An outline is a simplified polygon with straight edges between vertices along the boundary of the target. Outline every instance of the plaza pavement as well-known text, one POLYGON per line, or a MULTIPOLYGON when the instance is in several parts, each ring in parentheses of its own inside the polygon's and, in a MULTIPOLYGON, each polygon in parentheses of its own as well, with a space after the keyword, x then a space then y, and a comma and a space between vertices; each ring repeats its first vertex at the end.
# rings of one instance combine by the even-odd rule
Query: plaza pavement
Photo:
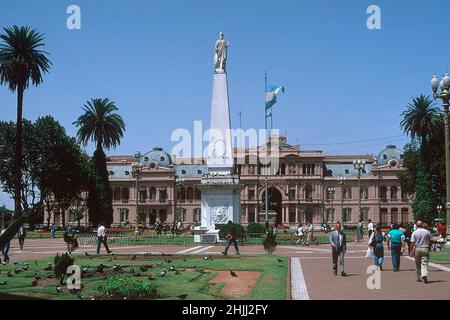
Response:
MULTIPOLYGON (((414 262, 408 257, 401 257, 401 272, 393 273, 389 252, 386 250, 384 270, 381 274, 381 289, 367 289, 366 281, 371 274, 367 274, 367 267, 371 265, 373 260, 364 258, 367 247, 366 242, 348 244, 345 262, 345 270, 348 277, 334 276, 331 270, 331 257, 329 245, 323 245, 308 247, 279 245, 275 254, 291 257, 290 268, 289 298, 302 300, 309 299, 313 300, 318 299, 424 299, 428 300, 445 299, 450 299, 450 264, 431 264, 429 277, 430 283, 426 284, 416 282, 416 274, 414 262)), ((10 254, 11 262, 18 261, 31 260, 48 256, 53 256, 57 253, 63 253, 67 250, 63 239, 27 239, 23 251, 19 248, 17 239, 14 239, 11 244, 10 254)), ((146 246, 111 247, 112 253, 133 254, 150 252, 154 254, 167 253, 185 255, 196 255, 219 254, 223 250, 223 246, 201 245, 181 246, 170 245, 146 246)), ((241 254, 250 254, 265 253, 262 246, 246 245, 240 247, 241 254)), ((96 247, 82 245, 77 249, 76 254, 90 253, 95 255, 96 247)), ((234 255, 234 248, 230 247, 229 255, 234 255)))

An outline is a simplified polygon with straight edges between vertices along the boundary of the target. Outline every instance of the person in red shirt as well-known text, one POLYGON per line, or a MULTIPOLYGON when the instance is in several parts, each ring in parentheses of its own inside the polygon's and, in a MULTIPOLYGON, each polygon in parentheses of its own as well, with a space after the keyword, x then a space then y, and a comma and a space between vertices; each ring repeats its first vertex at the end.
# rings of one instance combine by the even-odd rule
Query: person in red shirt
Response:
POLYGON ((445 240, 446 236, 446 224, 442 223, 439 223, 438 230, 438 234, 442 235, 442 236, 445 240))

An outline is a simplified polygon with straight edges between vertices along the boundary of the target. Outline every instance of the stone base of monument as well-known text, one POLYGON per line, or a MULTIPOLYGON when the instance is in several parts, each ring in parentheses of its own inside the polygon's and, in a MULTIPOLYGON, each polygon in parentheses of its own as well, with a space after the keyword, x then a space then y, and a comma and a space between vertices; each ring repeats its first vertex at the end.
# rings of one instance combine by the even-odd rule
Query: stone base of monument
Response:
POLYGON ((198 226, 200 227, 195 227, 193 231, 194 237, 194 243, 217 243, 219 240, 219 231, 217 230, 207 230, 209 229, 204 227, 198 226))

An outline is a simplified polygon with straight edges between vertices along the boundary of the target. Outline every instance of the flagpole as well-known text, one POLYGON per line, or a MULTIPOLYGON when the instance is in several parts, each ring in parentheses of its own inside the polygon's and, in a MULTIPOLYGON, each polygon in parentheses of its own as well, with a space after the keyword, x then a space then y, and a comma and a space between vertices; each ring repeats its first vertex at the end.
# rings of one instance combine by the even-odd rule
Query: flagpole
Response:
MULTIPOLYGON (((264 107, 265 117, 265 121, 266 141, 266 151, 265 149, 266 154, 265 175, 265 221, 267 225, 268 219, 268 165, 267 158, 268 152, 270 135, 268 138, 267 135, 267 115, 266 104, 264 107)), ((267 85, 267 71, 265 71, 265 85, 264 92, 266 95, 267 85)))

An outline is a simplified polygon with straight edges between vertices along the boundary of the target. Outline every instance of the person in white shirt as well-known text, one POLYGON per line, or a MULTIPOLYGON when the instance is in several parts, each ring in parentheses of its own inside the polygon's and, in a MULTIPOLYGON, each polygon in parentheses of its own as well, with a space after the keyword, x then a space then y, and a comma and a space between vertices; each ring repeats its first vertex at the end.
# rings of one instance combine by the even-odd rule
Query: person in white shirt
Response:
POLYGON ((372 222, 371 223, 371 219, 368 219, 368 224, 367 229, 368 227, 368 231, 369 239, 374 230, 374 226, 372 222))
POLYGON ((303 226, 304 225, 300 224, 297 230, 298 240, 297 239, 296 244, 300 244, 298 243, 303 242, 304 238, 304 231, 303 226))
MULTIPOLYGON (((4 244, 4 246, 0 248, 0 250, 3 256, 3 259, 2 264, 4 265, 8 264, 10 259, 9 258, 9 254, 8 256, 10 246, 10 242, 8 240, 8 243, 4 244)), ((0 235, 3 235, 5 233, 6 229, 3 229, 0 233, 0 235)))
POLYGON ((100 223, 98 228, 97 231, 97 235, 98 239, 97 244, 97 254, 100 254, 101 243, 102 245, 102 242, 108 254, 112 253, 107 244, 107 240, 106 229, 103 224, 104 223, 100 223))
POLYGON ((426 228, 426 224, 419 220, 416 223, 417 229, 412 233, 410 242, 411 248, 411 254, 415 259, 416 268, 417 276, 417 281, 427 283, 428 281, 428 267, 429 261, 430 249, 432 242, 432 238, 430 232, 426 228))

